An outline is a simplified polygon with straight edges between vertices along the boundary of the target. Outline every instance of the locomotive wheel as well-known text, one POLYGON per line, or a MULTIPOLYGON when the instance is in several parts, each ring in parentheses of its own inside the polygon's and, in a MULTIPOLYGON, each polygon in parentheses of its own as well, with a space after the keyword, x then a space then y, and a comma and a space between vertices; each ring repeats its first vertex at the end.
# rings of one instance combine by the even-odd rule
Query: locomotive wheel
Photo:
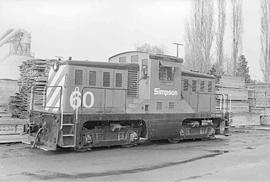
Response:
POLYGON ((176 144, 180 142, 180 139, 176 138, 172 138, 168 139, 168 142, 172 144, 176 144))
POLYGON ((211 140, 211 139, 215 139, 216 138, 215 135, 215 131, 214 127, 210 126, 207 127, 207 131, 208 135, 207 133, 207 138, 211 140))
POLYGON ((225 121, 222 121, 219 126, 218 128, 218 132, 216 133, 224 135, 225 133, 225 121))
POLYGON ((130 130, 129 132, 128 130, 129 138, 129 144, 123 145, 121 146, 124 148, 129 148, 137 145, 139 141, 139 138, 137 132, 136 132, 132 130, 130 130))

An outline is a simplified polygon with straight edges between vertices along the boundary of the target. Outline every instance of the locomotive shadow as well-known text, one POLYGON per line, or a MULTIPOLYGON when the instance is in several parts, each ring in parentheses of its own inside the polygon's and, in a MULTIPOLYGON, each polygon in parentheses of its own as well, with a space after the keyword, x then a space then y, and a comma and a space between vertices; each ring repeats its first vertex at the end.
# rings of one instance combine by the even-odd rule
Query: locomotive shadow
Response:
POLYGON ((203 144, 211 145, 211 143, 214 143, 222 145, 226 144, 228 140, 228 138, 216 138, 214 139, 191 139, 183 140, 176 144, 172 144, 167 141, 169 140, 163 140, 145 141, 141 142, 137 145, 131 147, 127 147, 119 145, 102 147, 95 147, 89 150, 85 151, 77 151, 71 148, 59 148, 55 151, 50 151, 49 153, 53 154, 57 154, 57 155, 73 153, 74 154, 78 153, 77 154, 89 152, 90 153, 94 153, 102 151, 117 150, 132 150, 143 149, 147 150, 148 147, 155 146, 164 146, 168 145, 168 149, 169 151, 172 147, 176 149, 178 149, 174 147, 184 147, 188 144, 191 147, 197 147, 203 144))

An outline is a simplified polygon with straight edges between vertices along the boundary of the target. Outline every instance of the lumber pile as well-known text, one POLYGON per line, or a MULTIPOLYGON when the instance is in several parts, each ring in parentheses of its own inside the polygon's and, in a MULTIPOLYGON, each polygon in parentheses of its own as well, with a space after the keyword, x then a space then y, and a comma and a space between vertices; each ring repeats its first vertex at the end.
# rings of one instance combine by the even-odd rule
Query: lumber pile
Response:
POLYGON ((248 95, 250 110, 252 112, 263 114, 270 114, 270 83, 253 83, 251 84, 247 84, 248 92, 249 93, 248 95))
POLYGON ((241 77, 236 77, 225 75, 224 75, 220 78, 218 86, 219 85, 220 87, 229 88, 237 89, 241 89, 245 88, 245 83, 243 78, 241 77))
POLYGON ((245 83, 244 79, 240 77, 236 77, 228 76, 224 75, 226 76, 222 76, 219 82, 219 84, 217 84, 217 93, 222 94, 228 94, 231 100, 230 107, 231 105, 231 111, 232 113, 245 112, 249 112, 248 92, 247 88, 245 87, 245 83))
POLYGON ((34 105, 41 108, 43 106, 43 102, 45 93, 45 88, 47 84, 47 79, 50 65, 51 65, 49 61, 48 60, 36 59, 31 59, 29 60, 23 61, 21 66, 19 67, 20 69, 20 78, 18 81, 19 88, 19 92, 15 94, 15 96, 10 97, 10 105, 9 103, 12 113, 12 117, 23 118, 27 118, 28 116, 30 106, 31 90, 32 89, 35 96, 34 99, 34 105))

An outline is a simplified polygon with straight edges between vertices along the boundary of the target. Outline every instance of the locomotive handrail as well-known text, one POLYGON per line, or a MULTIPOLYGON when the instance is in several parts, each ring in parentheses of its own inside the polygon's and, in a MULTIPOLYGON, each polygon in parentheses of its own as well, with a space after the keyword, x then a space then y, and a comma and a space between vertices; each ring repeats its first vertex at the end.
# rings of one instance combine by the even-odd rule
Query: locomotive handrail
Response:
MULTIPOLYGON (((43 108, 41 109, 45 110, 47 108, 58 108, 58 112, 60 112, 61 107, 62 103, 62 90, 63 90, 62 86, 45 86, 43 87, 45 91, 41 93, 44 93, 43 97, 44 96, 45 96, 43 102, 42 106, 43 108), (60 88, 60 92, 59 107, 57 107, 47 106, 47 89, 50 88, 60 88)), ((35 88, 39 88, 42 86, 32 86, 31 89, 30 107, 30 111, 36 110, 34 108, 34 101, 35 97, 34 90, 35 88)))

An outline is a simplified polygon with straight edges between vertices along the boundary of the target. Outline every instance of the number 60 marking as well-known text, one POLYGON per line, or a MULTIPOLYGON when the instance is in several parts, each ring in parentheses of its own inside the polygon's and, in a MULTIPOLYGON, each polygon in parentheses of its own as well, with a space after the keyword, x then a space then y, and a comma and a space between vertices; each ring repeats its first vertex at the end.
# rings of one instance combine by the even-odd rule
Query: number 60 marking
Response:
POLYGON ((83 105, 85 108, 89 108, 93 107, 94 103, 94 96, 92 92, 89 91, 87 92, 83 95, 83 105), (88 105, 86 101, 88 96, 90 96, 90 102, 88 105))

